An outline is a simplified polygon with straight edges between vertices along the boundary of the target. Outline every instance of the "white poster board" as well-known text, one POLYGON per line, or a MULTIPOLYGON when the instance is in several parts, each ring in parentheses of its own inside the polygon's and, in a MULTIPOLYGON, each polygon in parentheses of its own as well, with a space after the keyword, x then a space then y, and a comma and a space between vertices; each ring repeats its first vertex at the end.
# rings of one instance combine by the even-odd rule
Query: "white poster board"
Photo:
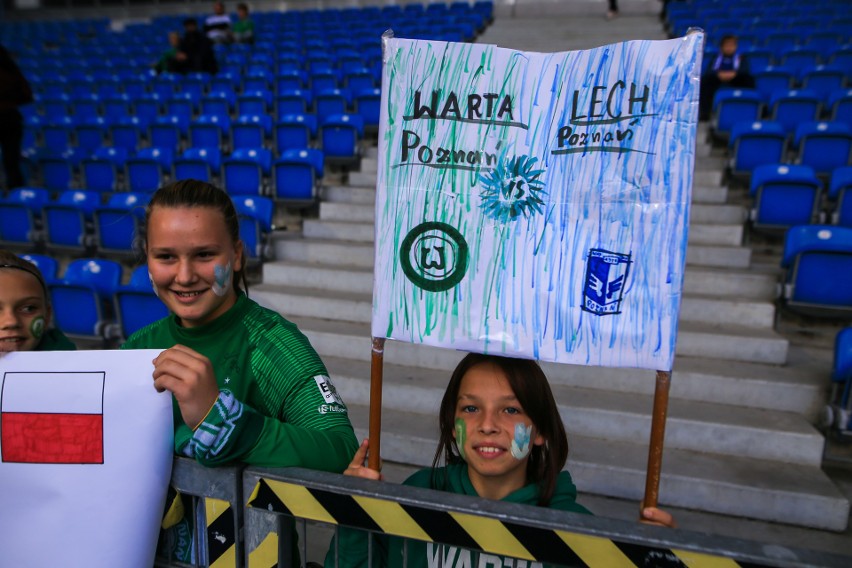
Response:
POLYGON ((152 567, 173 458, 173 422, 171 394, 154 390, 152 361, 160 350, 129 350, 123 351, 34 352, 12 353, 0 357, 0 529, 0 564, 16 568, 58 566, 95 568, 152 567))
POLYGON ((388 38, 385 45, 379 145, 372 336, 435 346, 577 364, 671 370, 673 360, 684 272, 694 162, 703 33, 698 32, 665 41, 633 41, 587 50, 549 54, 517 51, 486 45, 388 38))

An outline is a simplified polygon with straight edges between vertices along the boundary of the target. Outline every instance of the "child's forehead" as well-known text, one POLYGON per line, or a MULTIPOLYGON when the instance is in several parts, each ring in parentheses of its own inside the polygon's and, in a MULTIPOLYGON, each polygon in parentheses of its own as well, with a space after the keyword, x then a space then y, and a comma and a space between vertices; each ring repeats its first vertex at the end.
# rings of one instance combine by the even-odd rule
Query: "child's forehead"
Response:
POLYGON ((28 297, 43 298, 44 294, 40 281, 35 275, 24 269, 16 267, 0 267, 0 297, 8 301, 13 297, 20 298, 28 297))

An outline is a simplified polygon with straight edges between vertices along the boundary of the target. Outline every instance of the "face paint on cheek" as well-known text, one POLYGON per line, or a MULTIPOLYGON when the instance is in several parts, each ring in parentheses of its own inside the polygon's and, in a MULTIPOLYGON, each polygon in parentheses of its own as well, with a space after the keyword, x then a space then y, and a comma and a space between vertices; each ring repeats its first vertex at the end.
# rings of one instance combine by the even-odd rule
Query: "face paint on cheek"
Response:
POLYGON ((159 293, 156 285, 155 285, 153 277, 150 271, 148 273, 149 280, 151 284, 154 293, 159 299, 159 293))
POLYGON ((464 448, 466 440, 466 424, 464 420, 460 418, 455 418, 455 434, 456 444, 458 448, 459 452, 461 458, 466 461, 465 449, 464 448))
POLYGON ((37 340, 41 338, 44 332, 45 324, 45 318, 42 316, 38 316, 33 319, 30 324, 30 331, 32 336, 37 340))
POLYGON ((222 297, 226 294, 230 286, 232 278, 232 268, 230 262, 227 265, 223 267, 219 265, 214 266, 214 271, 215 281, 212 287, 212 291, 218 296, 222 297))
POLYGON ((514 458, 521 461, 529 455, 531 447, 530 443, 531 439, 532 425, 528 426, 520 422, 515 425, 514 438, 511 444, 511 453, 514 458))

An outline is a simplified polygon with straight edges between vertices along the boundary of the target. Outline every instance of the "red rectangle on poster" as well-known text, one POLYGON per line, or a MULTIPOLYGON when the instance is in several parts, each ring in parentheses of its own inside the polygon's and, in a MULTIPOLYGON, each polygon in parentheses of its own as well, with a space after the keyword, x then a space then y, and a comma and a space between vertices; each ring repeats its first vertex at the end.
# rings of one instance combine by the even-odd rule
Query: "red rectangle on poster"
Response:
POLYGON ((94 464, 103 463, 103 414, 27 413, 3 412, 0 424, 0 443, 2 443, 2 461, 16 463, 69 464, 94 464))

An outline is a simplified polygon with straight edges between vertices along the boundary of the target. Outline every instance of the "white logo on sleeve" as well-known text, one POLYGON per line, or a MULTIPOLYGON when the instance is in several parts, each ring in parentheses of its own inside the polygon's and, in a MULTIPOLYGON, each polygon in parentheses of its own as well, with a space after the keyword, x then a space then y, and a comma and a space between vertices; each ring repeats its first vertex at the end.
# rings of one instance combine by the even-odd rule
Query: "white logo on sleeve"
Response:
POLYGON ((338 404, 342 405, 344 404, 342 399, 337 392, 333 384, 331 383, 330 378, 324 375, 316 375, 314 378, 322 396, 327 404, 338 404))

